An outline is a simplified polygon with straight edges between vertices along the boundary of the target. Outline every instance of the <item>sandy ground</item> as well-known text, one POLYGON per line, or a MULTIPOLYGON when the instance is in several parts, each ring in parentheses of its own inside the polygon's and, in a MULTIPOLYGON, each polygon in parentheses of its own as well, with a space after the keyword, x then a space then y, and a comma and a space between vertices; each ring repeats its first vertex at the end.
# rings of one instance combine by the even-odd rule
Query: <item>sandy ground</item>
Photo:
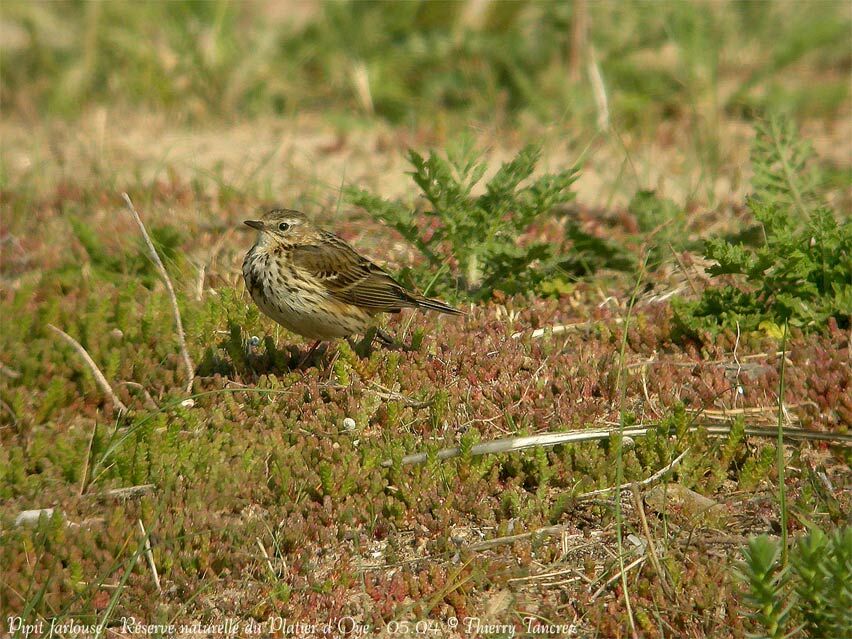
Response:
MULTIPOLYGON (((73 125, 50 121, 28 122, 6 118, 0 124, 4 165, 12 188, 27 176, 42 190, 64 179, 79 183, 108 180, 119 188, 173 176, 207 183, 214 194, 223 184, 239 190, 252 189, 283 204, 298 202, 320 208, 336 205, 341 184, 361 185, 389 197, 413 198, 416 187, 405 173, 409 168, 404 154, 409 147, 421 152, 442 147, 449 141, 431 131, 398 130, 385 125, 338 125, 311 113, 292 119, 271 119, 227 125, 179 125, 162 115, 124 115, 102 107, 73 125)), ((580 162, 583 171, 576 185, 577 201, 591 208, 623 207, 638 188, 656 189, 659 194, 696 209, 742 200, 748 191, 751 126, 736 120, 718 124, 718 161, 714 168, 696 154, 695 131, 688 126, 666 123, 642 138, 612 133, 572 132, 557 125, 549 127, 523 125, 514 131, 471 129, 470 133, 480 148, 485 149, 493 171, 529 140, 545 140, 541 172, 552 171, 580 162)), ((811 126, 804 131, 820 157, 829 162, 848 165, 852 159, 852 121, 841 119, 831 127, 811 126)))

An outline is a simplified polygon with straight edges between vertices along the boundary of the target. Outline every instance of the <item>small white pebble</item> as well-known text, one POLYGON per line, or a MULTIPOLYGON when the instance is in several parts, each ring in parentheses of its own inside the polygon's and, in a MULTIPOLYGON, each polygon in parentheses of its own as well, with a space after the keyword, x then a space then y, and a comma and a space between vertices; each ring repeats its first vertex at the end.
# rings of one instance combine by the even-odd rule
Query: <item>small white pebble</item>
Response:
POLYGON ((43 508, 45 509, 26 510, 19 513, 14 522, 16 526, 37 524, 41 516, 43 515, 48 518, 52 517, 54 512, 54 508, 43 508))
POLYGON ((346 417, 343 421, 343 426, 344 430, 348 431, 352 431, 356 429, 356 424, 355 420, 350 417, 346 417))
POLYGON ((626 450, 630 450, 634 448, 635 446, 635 442, 633 438, 629 436, 624 436, 623 441, 623 448, 626 450))
POLYGON ((630 534, 626 537, 628 541, 638 548, 644 548, 646 544, 644 540, 640 539, 639 537, 634 534, 630 534))
POLYGON ((195 400, 190 398, 185 400, 181 402, 181 406, 185 408, 193 408, 195 405, 195 400))

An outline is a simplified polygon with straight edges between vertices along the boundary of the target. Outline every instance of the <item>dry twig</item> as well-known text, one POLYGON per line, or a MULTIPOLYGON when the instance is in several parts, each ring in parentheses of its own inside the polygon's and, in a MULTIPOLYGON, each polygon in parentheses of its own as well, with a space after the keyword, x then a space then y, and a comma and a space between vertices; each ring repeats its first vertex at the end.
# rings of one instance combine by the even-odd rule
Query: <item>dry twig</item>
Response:
POLYGON ((619 487, 611 487, 600 489, 579 495, 578 499, 586 499, 619 490, 634 489, 635 486, 646 486, 653 483, 661 478, 675 467, 686 455, 690 450, 687 448, 669 464, 659 470, 649 477, 639 482, 628 482, 623 484, 619 487))
POLYGON ((651 562, 659 578, 663 589, 666 595, 672 599, 676 599, 676 593, 672 588, 668 580, 668 573, 664 571, 656 551, 654 540, 651 535, 642 501, 641 491, 638 484, 634 484, 631 490, 635 508, 639 516, 641 526, 648 545, 648 549, 651 562))
POLYGON ((181 353, 188 378, 186 392, 191 392, 195 376, 195 368, 187 348, 185 335, 175 292, 172 282, 140 217, 127 193, 121 193, 129 211, 139 227, 150 253, 151 257, 163 280, 169 295, 176 326, 181 353))
POLYGON ((88 481, 90 462, 92 457, 94 442, 97 432, 97 421, 95 421, 89 441, 82 476, 80 487, 78 492, 78 496, 82 496, 85 492, 88 485, 87 479, 88 481))
POLYGON ((144 538, 145 553, 149 566, 151 569, 154 581, 158 592, 162 594, 162 590, 161 585, 153 555, 150 541, 150 537, 146 532, 145 528, 141 519, 139 519, 138 524, 144 538))
POLYGON ((101 500, 112 499, 129 499, 139 497, 154 491, 156 485, 152 484, 145 484, 107 490, 100 493, 89 494, 88 497, 101 500))
MULTIPOLYGON (((564 444, 606 439, 620 434, 631 437, 645 436, 648 432, 654 430, 656 426, 641 426, 626 428, 621 434, 618 429, 580 430, 519 437, 512 437, 485 442, 471 446, 470 455, 474 456, 512 452, 537 447, 549 447, 564 444)), ((826 441, 841 444, 852 444, 852 435, 807 430, 798 428, 784 428, 783 435, 786 439, 798 440, 826 441)), ((718 436, 728 435, 732 427, 725 425, 697 425, 689 428, 689 431, 705 430, 709 435, 718 436)), ((745 427, 744 435, 751 437, 777 438, 777 430, 757 427, 745 427)), ((426 453, 418 453, 405 456, 401 460, 402 465, 425 463, 430 455, 426 453)), ((442 460, 460 456, 462 450, 458 447, 440 449, 435 455, 437 459, 442 460)), ((393 460, 385 460, 380 464, 384 467, 392 467, 393 460)), ((603 489, 607 491, 614 489, 603 489)))
MULTIPOLYGON (((466 550, 475 551, 480 551, 489 549, 496 546, 510 544, 533 537, 538 537, 560 535, 570 528, 566 525, 553 525, 526 532, 508 536, 500 537, 482 541, 468 546, 466 550)), ((593 531, 589 536, 582 533, 568 535, 567 538, 574 538, 587 541, 591 538, 602 537, 607 534, 602 531, 593 531)))
POLYGON ((260 538, 256 538, 256 542, 262 553, 265 559, 273 580, 277 581, 280 579, 280 575, 276 572, 272 564, 271 559, 267 551, 260 538))
POLYGON ((0 373, 9 377, 13 379, 18 379, 21 375, 21 373, 15 370, 10 368, 3 364, 0 364, 0 373))
POLYGON ((623 571, 620 571, 604 582, 596 592, 591 596, 590 601, 596 600, 606 589, 609 585, 622 578, 622 573, 626 573, 646 560, 646 556, 644 554, 631 563, 624 567, 623 571))
POLYGON ((120 385, 124 385, 128 387, 138 389, 143 395, 145 399, 145 407, 151 410, 158 410, 159 407, 145 387, 143 385, 136 382, 128 381, 119 382, 120 385))
MULTIPOLYGON (((533 339, 537 339, 549 335, 556 335, 574 330, 589 328, 596 323, 603 323, 603 320, 592 320, 562 325, 556 325, 535 329, 528 335, 533 339)), ((512 339, 519 339, 528 333, 525 331, 519 331, 512 334, 512 339)), ((623 322, 623 318, 615 318, 611 320, 613 324, 619 324, 623 322)))
POLYGON ((122 413, 126 413, 129 409, 119 400, 114 391, 97 365, 88 353, 78 341, 60 329, 49 323, 48 327, 70 345, 71 345, 87 365, 92 373, 98 385, 118 410, 122 413))
POLYGON ((610 117, 606 89, 594 47, 589 47, 589 58, 587 66, 589 80, 593 89, 593 94, 598 113, 597 118, 597 123, 599 130, 605 132, 610 129, 610 117))

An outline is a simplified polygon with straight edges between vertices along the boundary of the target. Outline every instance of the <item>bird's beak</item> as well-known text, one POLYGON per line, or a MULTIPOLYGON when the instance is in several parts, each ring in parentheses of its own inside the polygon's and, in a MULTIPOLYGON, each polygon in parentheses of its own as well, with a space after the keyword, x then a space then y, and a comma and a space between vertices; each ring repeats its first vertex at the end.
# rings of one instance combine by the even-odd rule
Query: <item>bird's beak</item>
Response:
POLYGON ((263 222, 258 220, 247 220, 243 223, 257 230, 263 230, 264 226, 263 222))

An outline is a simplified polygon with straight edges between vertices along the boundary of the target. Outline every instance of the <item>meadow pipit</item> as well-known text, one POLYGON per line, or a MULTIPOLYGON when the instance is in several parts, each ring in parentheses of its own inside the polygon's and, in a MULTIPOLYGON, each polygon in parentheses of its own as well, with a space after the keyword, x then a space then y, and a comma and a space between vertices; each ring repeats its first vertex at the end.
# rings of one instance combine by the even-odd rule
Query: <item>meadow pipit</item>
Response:
POLYGON ((361 255, 339 236, 315 226, 300 212, 284 209, 273 209, 258 220, 249 220, 244 223, 258 231, 256 240, 243 261, 243 274, 247 288, 253 300, 265 314, 292 332, 317 341, 310 352, 323 340, 365 333, 374 323, 375 316, 382 312, 395 313, 404 308, 428 309, 454 315, 463 315, 460 311, 438 300, 427 298, 402 286, 380 267, 361 255))

